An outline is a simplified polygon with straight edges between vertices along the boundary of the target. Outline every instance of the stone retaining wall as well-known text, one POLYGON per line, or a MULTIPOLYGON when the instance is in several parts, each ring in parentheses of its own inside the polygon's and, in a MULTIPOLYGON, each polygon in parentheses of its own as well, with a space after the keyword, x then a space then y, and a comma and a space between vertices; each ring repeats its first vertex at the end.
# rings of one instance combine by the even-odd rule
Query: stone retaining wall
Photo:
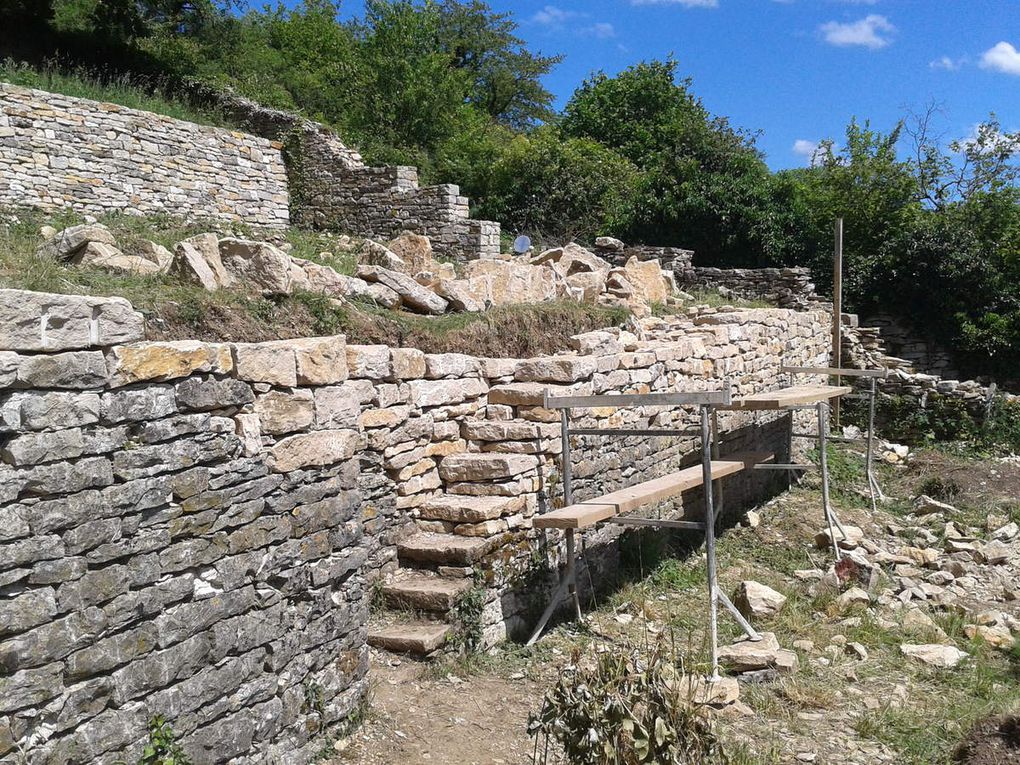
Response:
POLYGON ((814 292, 815 286, 811 281, 810 270, 802 267, 750 269, 722 269, 706 267, 693 267, 685 271, 676 271, 678 285, 682 288, 703 287, 715 288, 743 299, 764 300, 784 308, 806 310, 821 300, 814 292))
POLYGON ((0 82, 0 204, 55 209, 69 207, 79 212, 97 215, 113 212, 160 214, 245 223, 258 226, 285 226, 289 220, 287 177, 280 144, 243 133, 199 125, 129 108, 22 88, 0 82))
MULTIPOLYGON (((727 376, 741 395, 782 384, 781 363, 821 364, 826 354, 826 314, 772 309, 702 313, 684 318, 641 320, 632 332, 600 331, 575 337, 576 353, 541 359, 489 359, 381 346, 347 346, 340 337, 248 344, 142 341, 142 318, 123 300, 0 291, 0 666, 0 760, 20 748, 30 762, 107 762, 137 759, 151 716, 165 715, 195 762, 305 762, 316 749, 316 733, 349 715, 366 692, 366 629, 370 584, 397 566, 398 542, 423 531, 484 540, 486 552, 473 566, 488 585, 481 625, 486 644, 530 628, 563 553, 559 534, 534 531, 530 520, 559 498, 557 417, 541 407, 541 391, 597 393, 713 389, 727 376), (428 501, 443 494, 510 498, 501 517, 463 524, 430 515, 428 501)), ((575 493, 578 500, 668 472, 697 459, 695 438, 663 437, 601 441, 579 438, 575 454, 575 493)), ((725 452, 765 447, 784 459, 786 422, 776 416, 721 413, 725 452)), ((591 411, 580 422, 609 426, 682 427, 694 424, 693 413, 647 409, 591 411)), ((777 475, 761 471, 726 480, 726 506, 731 509, 776 488, 777 475)), ((585 564, 611 575, 619 531, 611 527, 584 535, 585 564)), ((674 507, 699 508, 695 491, 674 507)))

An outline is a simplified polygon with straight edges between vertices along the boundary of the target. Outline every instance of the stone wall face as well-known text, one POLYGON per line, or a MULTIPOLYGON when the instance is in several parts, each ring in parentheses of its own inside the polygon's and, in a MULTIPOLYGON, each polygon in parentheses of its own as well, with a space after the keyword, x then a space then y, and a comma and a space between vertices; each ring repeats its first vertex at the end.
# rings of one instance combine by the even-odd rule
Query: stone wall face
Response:
POLYGON ((43 295, 0 290, 0 503, 0 762, 22 751, 28 764, 137 762, 152 716, 167 718, 194 762, 305 762, 321 747, 314 733, 348 716, 366 692, 368 595, 363 572, 370 547, 363 531, 358 454, 363 444, 348 399, 343 338, 324 338, 258 346, 141 342, 142 319, 124 301, 43 295))
MULTIPOLYGON (((632 333, 608 329, 574 337, 576 352, 540 359, 493 359, 379 346, 346 345, 341 337, 248 344, 142 341, 142 318, 123 300, 0 291, 0 666, 0 760, 20 747, 32 762, 109 762, 136 758, 152 715, 165 715, 196 762, 303 762, 316 750, 315 733, 350 714, 366 692, 368 600, 372 582, 403 564, 397 544, 426 532, 481 541, 485 552, 469 564, 485 581, 484 642, 490 644, 531 627, 564 552, 559 533, 534 531, 531 520, 560 498, 558 413, 542 408, 542 394, 715 390, 726 377, 738 395, 781 386, 780 364, 823 364, 826 355, 828 315, 775 309, 701 312, 686 318, 644 319, 632 333), (454 495, 508 500, 496 518, 464 522, 436 518, 429 501, 454 495)), ((694 436, 602 440, 579 436, 573 448, 575 498, 584 499, 697 462, 699 444, 694 436)), ((754 447, 787 456, 785 416, 723 412, 723 454, 754 447)), ((577 425, 670 428, 696 425, 696 412, 647 408, 579 412, 577 425)), ((583 534, 584 567, 609 576, 619 551, 617 526, 583 534)), ((732 510, 777 488, 777 474, 759 470, 726 479, 726 507, 732 510)), ((672 509, 700 510, 700 491, 674 502, 672 509)))
POLYGON ((802 267, 750 269, 722 269, 707 267, 692 267, 684 272, 676 271, 678 285, 682 288, 700 287, 723 288, 739 298, 764 300, 784 308, 804 310, 821 299, 814 292, 815 286, 811 281, 810 270, 802 267))
POLYGON ((916 369, 925 373, 951 379, 959 380, 961 375, 950 352, 930 338, 918 331, 905 325, 901 320, 891 314, 874 314, 861 319, 867 327, 873 327, 880 331, 885 348, 891 356, 904 360, 916 369))
POLYGON ((94 216, 116 211, 137 214, 164 214, 267 226, 285 226, 289 219, 286 169, 279 144, 247 134, 199 125, 123 107, 0 84, 0 204, 54 209, 68 207, 94 216))

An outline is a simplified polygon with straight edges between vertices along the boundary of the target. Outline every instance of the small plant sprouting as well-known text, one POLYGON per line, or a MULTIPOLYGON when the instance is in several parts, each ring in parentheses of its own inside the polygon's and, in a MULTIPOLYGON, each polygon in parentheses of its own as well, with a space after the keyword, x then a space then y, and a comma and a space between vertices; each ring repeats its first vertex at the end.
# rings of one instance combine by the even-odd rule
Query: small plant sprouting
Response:
POLYGON ((170 724, 162 715, 156 715, 148 722, 149 741, 143 750, 138 765, 192 765, 192 762, 177 740, 177 737, 170 724))

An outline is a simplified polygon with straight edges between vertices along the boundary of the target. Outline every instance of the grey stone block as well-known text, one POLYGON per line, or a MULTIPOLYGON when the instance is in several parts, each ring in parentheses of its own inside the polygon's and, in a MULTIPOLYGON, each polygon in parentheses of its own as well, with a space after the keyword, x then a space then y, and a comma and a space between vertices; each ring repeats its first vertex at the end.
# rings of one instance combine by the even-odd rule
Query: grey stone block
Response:
POLYGON ((175 389, 169 385, 149 385, 142 388, 116 390, 102 394, 100 405, 100 416, 105 423, 115 424, 128 421, 149 421, 168 416, 177 411, 175 389))
POLYGON ((80 390, 90 388, 102 387, 107 382, 107 365, 102 351, 74 351, 62 353, 27 356, 22 356, 18 365, 16 385, 29 388, 68 388, 80 390))
POLYGON ((201 411, 224 409, 248 404, 254 402, 254 395, 251 388, 247 383, 231 378, 223 379, 191 377, 175 385, 178 405, 182 409, 201 411))

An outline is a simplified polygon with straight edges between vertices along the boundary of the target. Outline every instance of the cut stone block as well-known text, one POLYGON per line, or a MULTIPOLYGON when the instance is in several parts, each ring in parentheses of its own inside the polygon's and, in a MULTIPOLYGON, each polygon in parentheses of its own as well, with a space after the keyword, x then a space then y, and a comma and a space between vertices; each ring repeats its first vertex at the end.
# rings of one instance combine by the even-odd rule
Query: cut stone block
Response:
POLYGON ((415 572, 408 572, 396 576, 392 581, 384 585, 382 589, 386 604, 389 608, 439 612, 447 612, 453 608, 458 598, 471 587, 471 580, 466 578, 447 578, 415 572))
POLYGON ((798 663, 796 654, 792 651, 781 648, 774 633, 766 632, 761 634, 761 641, 742 640, 729 646, 720 647, 718 657, 721 664, 736 673, 747 672, 770 668, 774 668, 782 672, 794 671, 798 663))
POLYGON ((367 638, 369 645, 391 651, 402 653, 409 653, 420 656, 426 655, 439 648, 445 641, 452 629, 450 625, 437 623, 420 623, 377 628, 369 630, 367 638))
POLYGON ((443 459, 440 465, 440 475, 446 481, 486 481, 494 479, 503 479, 516 477, 536 468, 539 461, 534 456, 496 453, 464 453, 451 455, 443 459))
POLYGON ((477 523, 498 518, 518 512, 525 505, 522 497, 477 496, 446 494, 429 499, 418 509, 422 518, 460 523, 477 523))
POLYGON ((492 550, 499 539, 458 536, 450 534, 430 533, 425 532, 413 535, 397 544, 398 558, 417 561, 455 565, 470 565, 492 550))

